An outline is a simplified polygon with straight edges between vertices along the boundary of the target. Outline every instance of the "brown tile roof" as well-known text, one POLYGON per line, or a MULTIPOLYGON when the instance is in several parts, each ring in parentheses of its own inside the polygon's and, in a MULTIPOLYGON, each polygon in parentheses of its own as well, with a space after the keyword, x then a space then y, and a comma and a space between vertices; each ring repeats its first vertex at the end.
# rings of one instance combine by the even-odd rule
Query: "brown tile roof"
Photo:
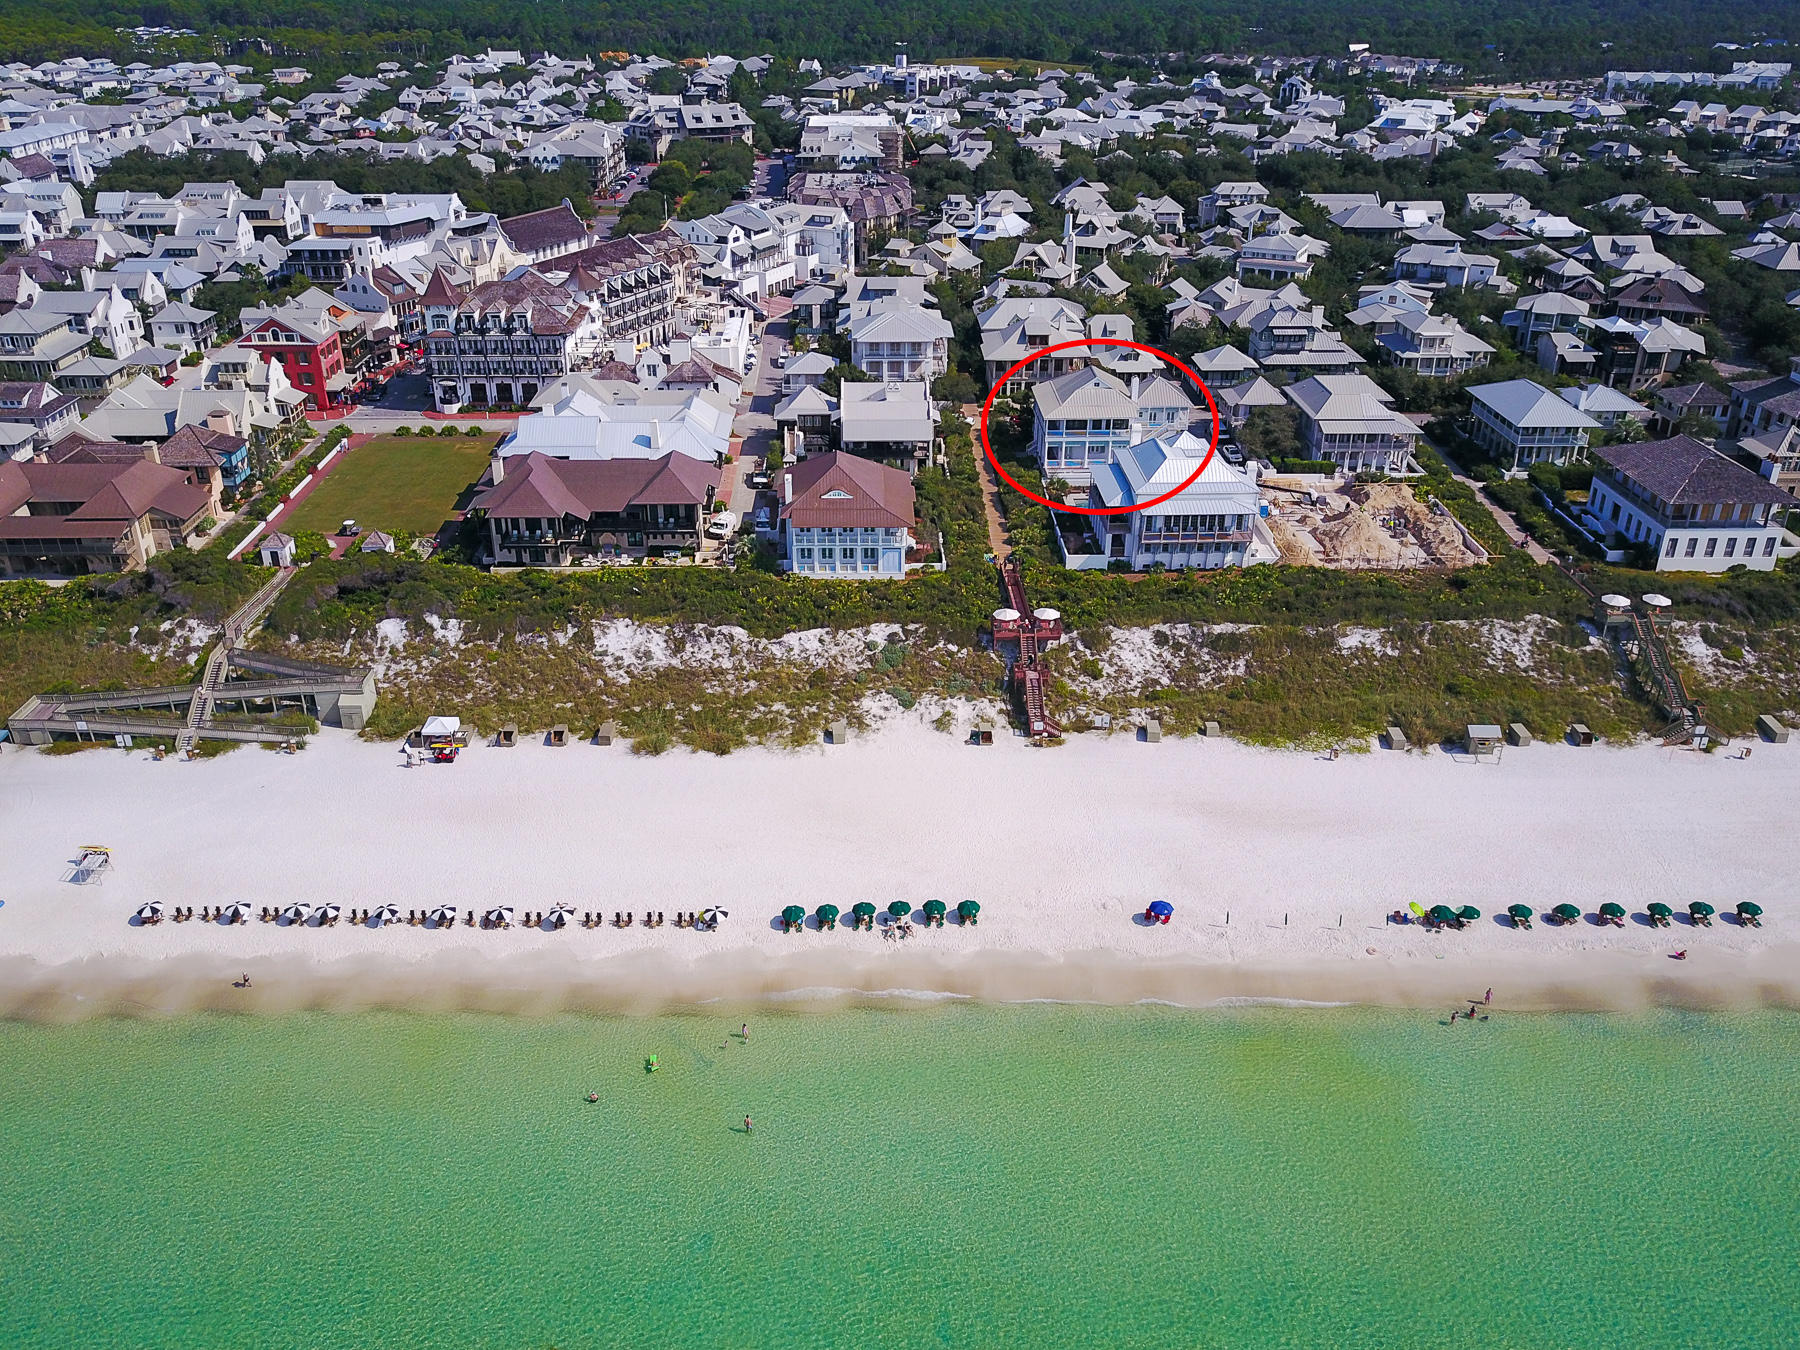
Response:
POLYGON ((911 527, 914 523, 915 492, 908 473, 848 453, 832 452, 810 457, 783 472, 791 485, 791 494, 780 510, 783 518, 798 527, 911 527))
POLYGON ((565 460, 535 453, 505 459, 503 480, 480 491, 470 506, 493 516, 513 518, 618 515, 630 506, 701 505, 719 482, 720 469, 679 453, 655 459, 565 460))
POLYGON ((181 471, 140 458, 126 463, 7 463, 0 466, 0 526, 8 527, 9 537, 32 537, 37 525, 58 519, 92 530, 113 523, 121 530, 126 523, 154 510, 185 521, 204 511, 211 502, 208 493, 188 485, 181 471), (75 510, 62 516, 22 516, 12 514, 30 502, 78 504, 75 510))
POLYGON ((1674 505, 1698 505, 1711 503, 1793 505, 1793 496, 1692 437, 1683 434, 1666 440, 1589 448, 1589 453, 1661 500, 1674 505))
POLYGON ((428 306, 458 305, 461 301, 465 293, 446 278, 441 270, 434 268, 430 278, 421 296, 421 303, 428 306))
POLYGON ((246 439, 211 428, 189 424, 180 428, 162 444, 159 450, 159 458, 164 465, 177 468, 217 468, 226 457, 247 445, 246 439))
POLYGON ((558 248, 572 251, 588 239, 588 229, 566 199, 557 206, 500 220, 499 227, 516 250, 535 254, 558 248))

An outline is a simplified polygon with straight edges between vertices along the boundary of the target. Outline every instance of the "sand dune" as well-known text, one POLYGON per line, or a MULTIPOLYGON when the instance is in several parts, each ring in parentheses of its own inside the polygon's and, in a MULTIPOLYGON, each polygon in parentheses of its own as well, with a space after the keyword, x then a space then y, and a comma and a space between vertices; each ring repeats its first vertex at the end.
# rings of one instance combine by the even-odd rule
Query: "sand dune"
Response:
POLYGON ((1510 750, 1494 765, 1442 753, 1317 756, 1216 742, 1083 737, 1056 751, 1010 742, 982 751, 905 721, 845 747, 637 758, 620 748, 472 748, 457 765, 404 768, 397 751, 327 731, 298 757, 247 749, 205 764, 158 763, 132 752, 0 755, 0 1012, 51 1017, 211 1006, 629 1007, 794 993, 865 997, 896 989, 977 997, 1208 1002, 1239 997, 1439 1004, 1495 986, 1510 1007, 1796 1002, 1799 910, 1785 848, 1800 782, 1800 749, 1766 746, 1749 761, 1655 748, 1510 750), (276 905, 290 900, 421 909, 441 903, 666 912, 664 928, 539 931, 129 923, 140 903, 276 905), (904 943, 847 931, 783 935, 773 921, 783 905, 979 899, 980 926, 923 930, 904 943), (1650 900, 1761 903, 1766 927, 1650 930, 1637 917, 1650 900), (1627 926, 1514 931, 1492 917, 1514 901, 1626 906, 1627 926), (1477 905, 1485 918, 1463 933, 1387 925, 1387 911, 1412 900, 1477 905), (101 885, 65 881, 77 845, 108 843, 117 865, 101 885), (674 928, 673 913, 718 904, 732 915, 716 934, 674 928), (1148 927, 1135 916, 1154 897, 1174 903, 1174 923, 1148 927))

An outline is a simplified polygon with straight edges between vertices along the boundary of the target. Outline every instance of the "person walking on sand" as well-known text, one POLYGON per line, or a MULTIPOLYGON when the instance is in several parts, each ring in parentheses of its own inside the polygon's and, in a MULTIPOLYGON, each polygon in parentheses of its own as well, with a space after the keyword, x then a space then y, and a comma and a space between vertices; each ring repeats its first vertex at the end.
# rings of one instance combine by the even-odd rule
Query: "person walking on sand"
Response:
POLYGON ((1486 990, 1484 997, 1484 1004, 1491 1006, 1492 995, 1493 991, 1491 987, 1486 990))

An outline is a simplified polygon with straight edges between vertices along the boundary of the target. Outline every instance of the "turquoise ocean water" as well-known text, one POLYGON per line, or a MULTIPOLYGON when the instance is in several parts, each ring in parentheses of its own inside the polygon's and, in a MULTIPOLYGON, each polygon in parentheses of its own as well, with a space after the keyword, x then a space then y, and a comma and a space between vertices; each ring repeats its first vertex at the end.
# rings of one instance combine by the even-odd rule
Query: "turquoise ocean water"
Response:
POLYGON ((1800 1345, 1800 1015, 1507 1016, 1451 1027, 1433 1014, 1368 1010, 1093 1008, 1039 1005, 553 1019, 369 1014, 1 1026, 0 1347, 604 1347, 649 1346, 1789 1347, 1800 1345), (750 1015, 751 1044, 729 1035, 750 1015))

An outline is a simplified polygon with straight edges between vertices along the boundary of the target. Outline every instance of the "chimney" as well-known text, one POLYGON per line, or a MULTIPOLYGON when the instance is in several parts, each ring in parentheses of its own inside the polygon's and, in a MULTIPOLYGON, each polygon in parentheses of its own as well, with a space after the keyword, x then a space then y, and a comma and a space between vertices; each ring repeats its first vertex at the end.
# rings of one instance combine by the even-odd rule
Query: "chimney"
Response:
POLYGON ((670 345, 669 361, 671 366, 678 365, 692 358, 692 340, 688 337, 671 338, 670 345))
POLYGON ((1070 273, 1074 274, 1076 270, 1076 249, 1072 213, 1065 210, 1065 231, 1064 235, 1065 253, 1065 266, 1070 273))
POLYGON ((1130 387, 1130 397, 1134 403, 1138 401, 1142 379, 1141 375, 1133 374, 1130 387))
POLYGON ((491 480, 494 485, 498 485, 504 480, 504 458, 500 451, 500 447, 497 444, 490 457, 490 472, 491 480))
POLYGON ((612 358, 620 363, 634 366, 636 358, 636 349, 635 344, 629 341, 621 341, 614 344, 612 350, 612 358))
POLYGON ((782 500, 784 505, 791 505, 793 499, 792 494, 792 475, 791 471, 783 473, 783 485, 782 500))

